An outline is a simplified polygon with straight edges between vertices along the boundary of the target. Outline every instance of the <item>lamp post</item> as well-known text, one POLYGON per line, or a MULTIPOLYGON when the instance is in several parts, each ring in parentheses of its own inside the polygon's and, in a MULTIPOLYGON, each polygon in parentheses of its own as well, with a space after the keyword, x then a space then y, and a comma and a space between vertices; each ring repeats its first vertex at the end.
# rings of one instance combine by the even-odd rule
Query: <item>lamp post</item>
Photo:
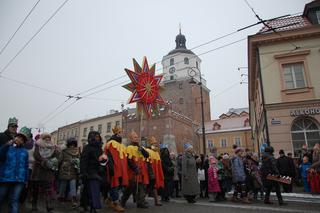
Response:
POLYGON ((206 141, 205 132, 204 115, 204 111, 203 94, 202 81, 201 70, 196 67, 189 67, 188 74, 191 79, 189 83, 192 84, 196 84, 200 86, 200 94, 201 108, 202 126, 202 131, 203 153, 205 156, 206 152, 206 141), (196 82, 194 79, 194 78, 197 74, 197 72, 199 73, 200 81, 201 82, 196 82))

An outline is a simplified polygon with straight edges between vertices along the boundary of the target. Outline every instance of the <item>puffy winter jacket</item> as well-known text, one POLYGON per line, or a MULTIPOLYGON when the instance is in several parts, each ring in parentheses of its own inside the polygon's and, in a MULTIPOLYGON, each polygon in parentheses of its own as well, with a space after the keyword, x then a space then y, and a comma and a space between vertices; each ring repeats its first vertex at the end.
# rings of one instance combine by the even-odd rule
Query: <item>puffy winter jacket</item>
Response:
POLYGON ((7 145, 3 145, 0 149, 0 181, 1 183, 8 182, 27 182, 28 178, 28 153, 26 149, 22 147, 16 147, 11 144, 5 144, 7 145))
POLYGON ((233 177, 233 181, 234 183, 241 182, 245 181, 246 177, 243 161, 241 158, 236 156, 231 160, 231 164, 233 177))

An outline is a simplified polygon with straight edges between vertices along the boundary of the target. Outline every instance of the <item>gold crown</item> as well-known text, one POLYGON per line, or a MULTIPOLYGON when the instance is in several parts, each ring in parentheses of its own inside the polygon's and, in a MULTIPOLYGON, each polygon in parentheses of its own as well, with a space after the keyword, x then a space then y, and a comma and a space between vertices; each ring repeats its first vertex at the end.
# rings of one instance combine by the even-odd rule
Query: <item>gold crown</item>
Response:
POLYGON ((155 137, 153 136, 152 136, 148 138, 148 144, 151 145, 158 144, 158 143, 155 137))
POLYGON ((112 130, 114 134, 120 134, 122 131, 122 127, 121 129, 120 125, 115 125, 117 126, 114 126, 112 130))

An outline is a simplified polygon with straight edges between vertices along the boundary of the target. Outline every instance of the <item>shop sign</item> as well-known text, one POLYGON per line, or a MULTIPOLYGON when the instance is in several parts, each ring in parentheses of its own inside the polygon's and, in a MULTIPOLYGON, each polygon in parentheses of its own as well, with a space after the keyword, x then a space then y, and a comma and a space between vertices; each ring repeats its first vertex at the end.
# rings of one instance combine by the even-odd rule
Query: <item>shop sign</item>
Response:
POLYGON ((313 115, 320 114, 320 108, 308 108, 306 109, 301 109, 290 111, 290 116, 295 117, 302 115, 313 115))

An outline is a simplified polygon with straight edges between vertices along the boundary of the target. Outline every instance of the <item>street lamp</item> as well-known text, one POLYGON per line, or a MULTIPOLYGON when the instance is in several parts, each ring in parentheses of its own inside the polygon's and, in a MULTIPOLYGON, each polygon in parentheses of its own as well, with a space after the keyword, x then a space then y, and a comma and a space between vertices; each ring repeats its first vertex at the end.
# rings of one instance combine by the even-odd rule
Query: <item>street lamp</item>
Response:
POLYGON ((201 70, 196 67, 189 67, 188 69, 188 73, 189 77, 191 77, 189 84, 196 84, 200 86, 200 95, 201 107, 202 125, 202 131, 203 149, 203 153, 205 156, 206 152, 206 143, 205 132, 204 115, 204 109, 203 96, 202 79, 201 70), (197 72, 199 73, 200 81, 201 82, 196 82, 194 78, 197 74, 197 72))

